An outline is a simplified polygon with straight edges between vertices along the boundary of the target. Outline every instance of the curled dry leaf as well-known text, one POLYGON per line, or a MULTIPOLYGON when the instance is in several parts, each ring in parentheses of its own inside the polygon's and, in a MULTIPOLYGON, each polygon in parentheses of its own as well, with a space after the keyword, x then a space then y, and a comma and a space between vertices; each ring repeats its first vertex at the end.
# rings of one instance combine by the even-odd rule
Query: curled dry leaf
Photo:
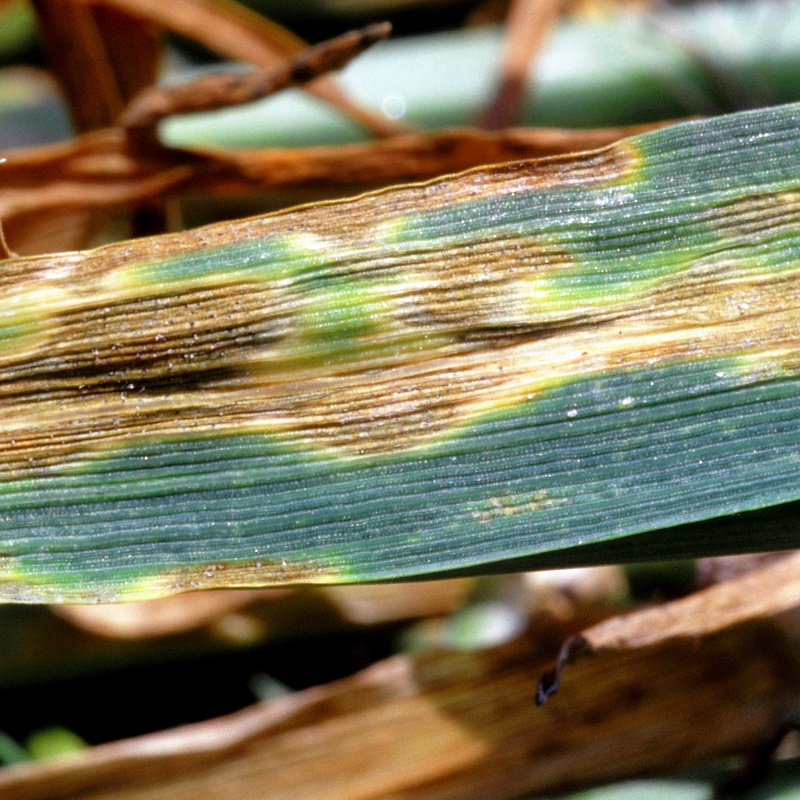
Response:
MULTIPOLYGON (((585 657, 626 650, 636 650, 670 641, 696 642, 733 626, 781 617, 800 607, 800 553, 794 553, 762 568, 696 593, 684 599, 626 616, 612 618, 588 630, 568 641, 563 648, 555 668, 542 677, 538 691, 538 701, 543 704, 558 690, 562 671, 568 665, 585 657)), ((790 628, 792 639, 798 636, 790 628)))

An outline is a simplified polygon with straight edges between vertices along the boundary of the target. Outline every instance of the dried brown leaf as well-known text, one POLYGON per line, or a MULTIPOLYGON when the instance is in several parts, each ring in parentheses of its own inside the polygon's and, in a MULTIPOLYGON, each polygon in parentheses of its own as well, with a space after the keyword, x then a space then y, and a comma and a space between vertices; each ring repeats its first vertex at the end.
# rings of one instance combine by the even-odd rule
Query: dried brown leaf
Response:
POLYGON ((697 642, 733 626, 776 618, 800 607, 800 551, 761 568, 695 593, 683 599, 628 615, 612 618, 586 631, 566 643, 555 668, 543 677, 538 694, 541 703, 558 690, 562 671, 569 664, 586 657, 621 651, 636 650, 671 642, 697 642))
POLYGON ((487 130, 494 130, 514 125, 520 117, 530 70, 564 4, 564 0, 512 0, 505 27, 505 37, 499 82, 494 99, 482 116, 479 125, 487 130))
POLYGON ((60 208, 54 207, 43 212, 36 211, 17 214, 10 218, 7 233, 7 241, 13 245, 12 250, 18 254, 23 255, 84 249, 94 242, 105 226, 113 221, 114 216, 103 212, 103 209, 60 208))
POLYGON ((128 141, 120 129, 106 129, 85 134, 69 143, 9 151, 0 165, 0 213, 9 247, 23 255, 72 249, 84 246, 109 218, 109 212, 128 210, 166 196, 195 173, 188 153, 173 161, 168 155, 148 157, 130 150, 128 141))
POLYGON ((698 559, 696 566, 696 576, 698 588, 704 588, 733 579, 767 566, 791 555, 792 550, 782 552, 748 553, 738 555, 716 556, 698 559))
POLYGON ((112 125, 129 100, 139 91, 156 80, 160 59, 160 39, 158 30, 147 20, 131 17, 111 7, 85 4, 68 0, 34 0, 40 31, 51 68, 65 95, 77 130, 88 131, 112 125))
POLYGON ((208 800, 231 796, 241 800, 312 797, 322 800, 506 798, 533 791, 545 792, 697 764, 751 747, 795 704, 800 690, 800 671, 781 634, 768 624, 737 625, 700 638, 665 638, 643 647, 611 649, 577 663, 570 672, 570 690, 539 711, 532 705, 537 676, 545 662, 530 636, 491 650, 474 653, 437 652, 389 659, 352 677, 211 721, 98 747, 67 760, 14 767, 0 771, 0 793, 8 800, 162 800, 208 800))
POLYGON ((268 149, 257 151, 205 152, 229 164, 232 174, 246 175, 263 186, 284 187, 339 186, 372 187, 394 183, 428 179, 478 166, 571 153, 604 147, 622 138, 666 124, 586 130, 519 128, 493 132, 485 132, 467 128, 403 135, 376 142, 297 149, 268 149))

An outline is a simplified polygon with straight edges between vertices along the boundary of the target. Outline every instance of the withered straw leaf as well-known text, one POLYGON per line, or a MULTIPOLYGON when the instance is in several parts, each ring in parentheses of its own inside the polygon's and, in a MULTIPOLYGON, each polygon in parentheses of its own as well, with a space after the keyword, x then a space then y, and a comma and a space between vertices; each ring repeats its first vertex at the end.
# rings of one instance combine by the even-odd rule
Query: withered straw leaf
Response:
MULTIPOLYGON (((732 626, 775 617, 800 607, 800 553, 793 553, 762 568, 698 592, 678 601, 644 610, 627 616, 615 617, 597 625, 570 640, 564 645, 555 668, 544 675, 538 689, 538 701, 544 703, 558 690, 562 671, 568 665, 588 656, 598 656, 610 652, 641 649, 669 641, 697 642, 732 626)), ((782 628, 795 640, 800 634, 800 619, 793 621, 783 619, 782 628)))
POLYGON ((124 107, 137 92, 156 80, 160 59, 160 39, 158 29, 145 19, 131 16, 109 6, 76 2, 72 0, 34 0, 39 28, 51 70, 58 81, 67 100, 77 131, 87 131, 105 127, 114 123, 124 107))
POLYGON ((538 0, 534 2, 527 0, 512 0, 505 28, 505 39, 499 83, 493 100, 482 116, 479 124, 486 129, 493 130, 511 126, 518 121, 525 96, 525 90, 532 63, 542 48, 547 36, 564 5, 564 0, 538 0))
POLYGON ((184 85, 163 88, 149 87, 136 96, 120 118, 120 125, 129 128, 150 126, 171 115, 212 110, 254 101, 286 88, 304 84, 324 74, 341 68, 366 49, 390 34, 392 26, 388 23, 378 23, 356 31, 349 32, 312 47, 278 67, 253 73, 238 73, 206 76, 184 85))
MULTIPOLYGON (((676 622, 698 609, 681 601, 637 617, 653 624, 645 639, 637 634, 612 640, 593 657, 576 663, 570 674, 570 688, 541 710, 532 705, 537 679, 546 662, 534 632, 499 648, 471 653, 436 652, 391 658, 347 679, 264 704, 215 720, 94 748, 69 760, 20 766, 0 771, 0 793, 5 800, 42 800, 53 797, 87 800, 213 800, 223 797, 252 800, 312 797, 316 800, 375 800, 385 798, 438 800, 481 797, 512 798, 526 792, 550 792, 638 775, 670 772, 759 746, 766 732, 782 721, 800 696, 800 670, 782 633, 767 617, 786 603, 749 605, 746 597, 734 597, 738 614, 712 604, 704 625, 676 622)), ((797 583, 798 559, 785 568, 797 583)), ((635 614, 627 623, 632 632, 641 627, 635 614)), ((765 574, 761 588, 768 594, 772 587, 765 574)))

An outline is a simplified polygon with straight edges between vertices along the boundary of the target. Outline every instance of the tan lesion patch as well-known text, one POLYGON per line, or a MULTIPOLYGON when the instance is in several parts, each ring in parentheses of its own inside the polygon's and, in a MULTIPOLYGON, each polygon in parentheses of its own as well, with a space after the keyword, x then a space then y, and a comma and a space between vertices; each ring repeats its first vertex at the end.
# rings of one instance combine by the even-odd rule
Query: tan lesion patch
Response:
POLYGON ((398 318, 410 326, 449 331, 459 338, 466 339, 482 335, 488 339, 493 331, 499 335, 571 319, 581 314, 580 308, 574 314, 551 310, 545 296, 537 303, 531 292, 532 281, 545 279, 548 274, 576 266, 574 259, 563 250, 542 244, 533 237, 510 237, 502 239, 479 242, 449 248, 445 257, 441 256, 416 259, 407 264, 404 279, 393 292, 398 318))
POLYGON ((228 588, 260 588, 307 584, 327 584, 339 582, 344 578, 339 570, 311 560, 305 561, 264 559, 246 562, 212 563, 167 572, 147 578, 139 584, 133 584, 129 591, 138 598, 148 598, 188 591, 228 588))
POLYGON ((435 337, 408 349, 359 360, 312 364, 276 361, 269 347, 262 349, 248 341, 231 344, 222 370, 212 369, 201 348, 184 373, 171 380, 156 368, 152 383, 126 372, 121 383, 112 372, 99 372, 95 383, 81 384, 68 372, 32 376, 4 370, 0 388, 3 413, 0 422, 1 475, 11 479, 68 463, 77 463, 96 453, 150 439, 265 432, 304 449, 349 458, 396 453, 431 445, 487 413, 535 399, 542 390, 565 380, 640 366, 648 368, 677 361, 747 355, 751 362, 761 362, 770 375, 797 370, 800 350, 800 281, 794 272, 742 276, 733 263, 714 261, 689 271, 682 281, 667 282, 614 308, 614 315, 565 320, 551 327, 491 330, 449 317, 453 330, 471 335, 435 337))
POLYGON ((754 240, 783 231, 797 233, 800 228, 800 191, 786 191, 744 196, 733 201, 715 206, 704 215, 724 238, 745 244, 752 244, 754 240))
POLYGON ((0 560, 0 602, 31 603, 110 603, 157 598, 183 592, 228 588, 253 588, 305 584, 328 584, 343 581, 341 570, 315 561, 280 560, 268 559, 227 563, 213 562, 171 570, 122 583, 95 586, 87 579, 71 584, 61 575, 45 576, 21 570, 16 560, 7 557, 0 560))
POLYGON ((542 489, 535 492, 526 494, 514 493, 507 493, 493 496, 472 505, 471 514, 474 519, 482 523, 488 523, 500 518, 514 517, 520 514, 538 511, 544 507, 554 505, 557 501, 548 497, 548 493, 542 489))

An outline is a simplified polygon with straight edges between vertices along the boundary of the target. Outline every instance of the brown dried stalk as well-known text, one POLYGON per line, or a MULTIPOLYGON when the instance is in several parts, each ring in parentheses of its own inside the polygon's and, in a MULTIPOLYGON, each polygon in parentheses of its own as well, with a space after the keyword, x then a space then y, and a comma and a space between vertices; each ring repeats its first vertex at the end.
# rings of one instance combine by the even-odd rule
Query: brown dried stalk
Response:
POLYGON ((149 87, 138 94, 120 117, 119 124, 127 128, 148 127, 171 115, 212 110, 251 102, 286 88, 305 84, 328 72, 340 69, 356 56, 391 33, 390 23, 380 23, 355 31, 349 32, 310 48, 279 67, 255 72, 206 76, 185 85, 170 87, 149 87))

